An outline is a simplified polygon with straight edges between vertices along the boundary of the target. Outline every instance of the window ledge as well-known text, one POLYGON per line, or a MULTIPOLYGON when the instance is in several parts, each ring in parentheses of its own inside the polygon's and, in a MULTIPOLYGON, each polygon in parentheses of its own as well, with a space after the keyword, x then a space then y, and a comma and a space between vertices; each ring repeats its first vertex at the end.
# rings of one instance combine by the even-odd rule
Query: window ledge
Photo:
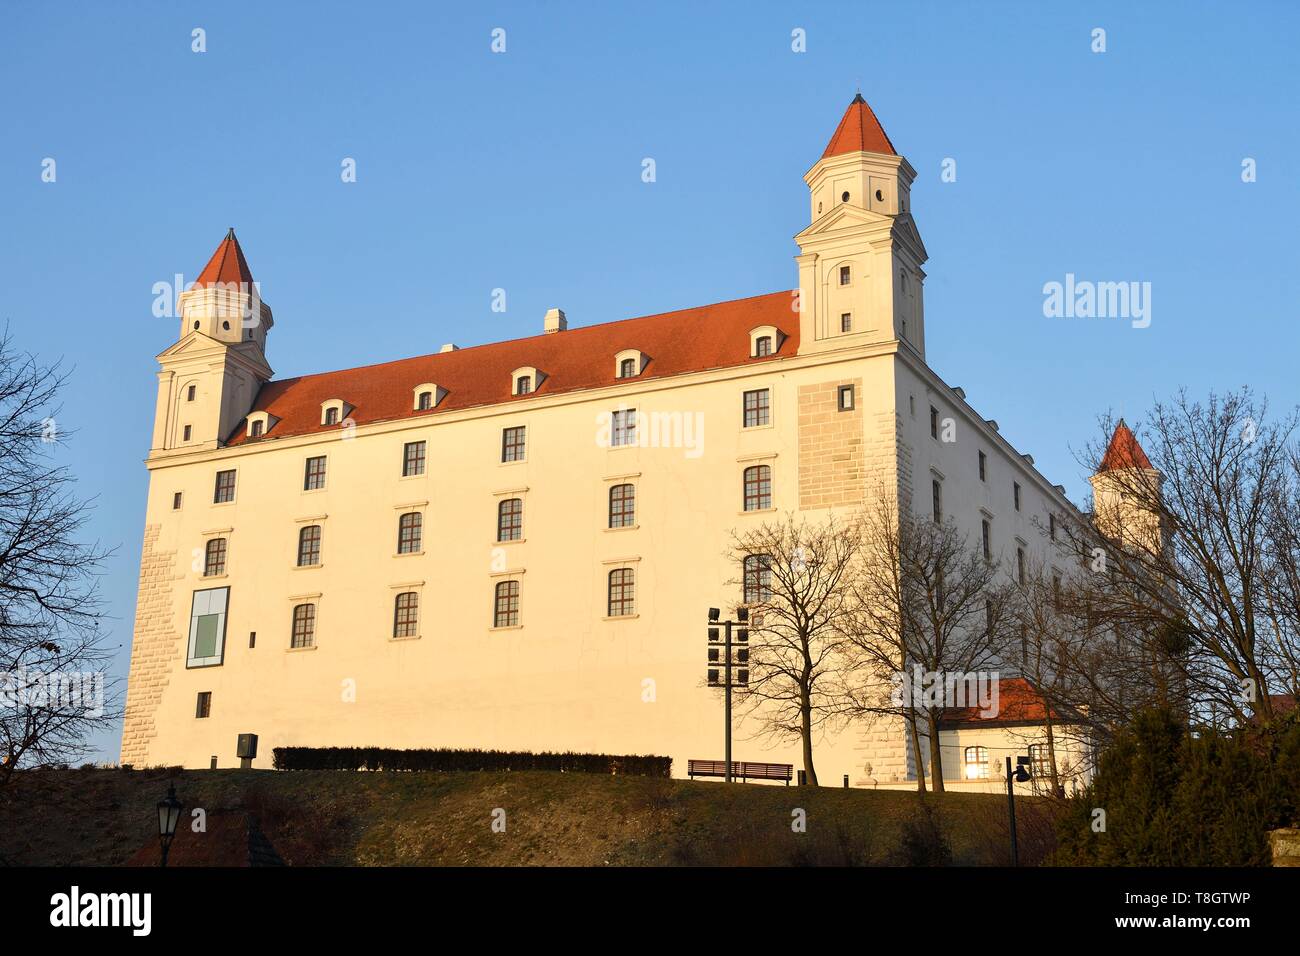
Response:
POLYGON ((527 463, 527 458, 523 459, 518 459, 507 461, 502 461, 497 464, 502 467, 525 464, 527 463))
POLYGON ((398 558, 406 558, 422 556, 427 552, 421 550, 420 551, 404 552, 398 552, 393 554, 393 557, 398 558))
POLYGON ((769 508, 745 510, 737 513, 742 516, 749 515, 771 514, 780 510, 774 507, 769 508))
POLYGON ((318 645, 313 644, 305 647, 292 647, 286 648, 286 653, 297 653, 313 651, 317 650, 318 645))
POLYGON ((418 479, 423 479, 427 477, 427 472, 428 471, 409 475, 403 475, 398 480, 407 481, 418 479))
POLYGON ((628 525, 616 527, 607 527, 603 529, 606 532, 619 532, 634 531, 639 529, 639 524, 635 524, 631 525, 628 525))
POLYGON ((215 581, 224 580, 229 577, 229 573, 221 573, 223 574, 207 575, 202 575, 200 580, 207 581, 215 581))
POLYGON ((318 564, 302 565, 296 565, 292 566, 292 570, 298 571, 299 570, 317 570, 323 568, 323 563, 316 563, 318 564))
POLYGON ((492 632, 524 629, 522 624, 518 624, 516 625, 495 626, 488 628, 492 632))
POLYGON ((417 635, 402 637, 390 637, 387 639, 389 643, 401 643, 419 640, 422 635, 416 634, 417 635))
POLYGON ((611 622, 624 621, 636 619, 641 615, 635 613, 634 614, 624 615, 619 615, 611 616, 607 615, 602 617, 602 621, 611 622))
POLYGON ((500 539, 493 542, 493 546, 512 545, 525 543, 527 539, 522 537, 520 538, 500 540, 500 539))
POLYGON ((774 425, 771 421, 764 424, 748 425, 742 425, 741 432, 743 433, 773 429, 774 425))

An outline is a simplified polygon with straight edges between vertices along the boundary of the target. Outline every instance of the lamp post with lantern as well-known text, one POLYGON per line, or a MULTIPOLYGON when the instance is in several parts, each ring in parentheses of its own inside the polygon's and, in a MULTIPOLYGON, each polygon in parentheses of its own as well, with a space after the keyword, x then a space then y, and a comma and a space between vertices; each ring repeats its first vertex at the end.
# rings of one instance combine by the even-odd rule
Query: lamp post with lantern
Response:
POLYGON ((167 863, 169 850, 175 835, 183 804, 177 799, 174 784, 169 784, 169 789, 166 797, 157 803, 159 834, 161 850, 161 861, 160 866, 165 867, 167 863))

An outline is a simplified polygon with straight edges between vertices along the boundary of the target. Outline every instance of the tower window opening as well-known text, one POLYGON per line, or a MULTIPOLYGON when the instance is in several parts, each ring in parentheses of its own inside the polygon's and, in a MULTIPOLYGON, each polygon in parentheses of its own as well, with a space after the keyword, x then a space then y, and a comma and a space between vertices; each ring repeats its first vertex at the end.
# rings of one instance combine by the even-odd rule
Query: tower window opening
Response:
POLYGON ((842 202, 847 203, 850 198, 850 192, 846 191, 842 193, 841 200, 842 202))

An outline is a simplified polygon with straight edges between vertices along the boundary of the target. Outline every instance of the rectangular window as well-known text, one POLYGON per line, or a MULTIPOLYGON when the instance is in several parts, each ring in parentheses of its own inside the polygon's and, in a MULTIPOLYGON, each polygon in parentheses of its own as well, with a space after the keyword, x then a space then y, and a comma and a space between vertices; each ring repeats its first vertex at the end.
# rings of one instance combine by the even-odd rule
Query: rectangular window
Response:
POLYGON ((525 426, 516 426, 503 429, 502 436, 502 451, 501 462, 523 461, 525 457, 525 426))
POLYGON ((853 385, 842 385, 837 388, 838 407, 839 411, 846 411, 853 410, 855 406, 855 391, 853 385))
POLYGON ((321 541, 321 525, 308 525, 300 529, 297 563, 299 567, 316 566, 320 564, 321 541))
POLYGON ((253 422, 250 429, 250 437, 262 437, 264 424, 260 419, 253 422))
POLYGON ((941 482, 937 479, 932 479, 932 518, 935 523, 942 523, 942 499, 941 482))
POLYGON ((1023 548, 1017 548, 1017 583, 1023 586, 1026 582, 1026 567, 1025 552, 1023 548))
POLYGON ((986 561, 991 561, 992 557, 991 550, 991 523, 987 518, 982 521, 982 546, 983 556, 986 561))
POLYGON ((1013 497, 1014 507, 1016 511, 1021 511, 1021 487, 1019 483, 1013 482, 1013 497))
POLYGON ((214 494, 214 504, 234 501, 236 482, 236 470, 229 470, 219 471, 216 475, 214 494))
POLYGON ((519 626, 520 597, 519 581, 504 581, 496 584, 494 598, 493 626, 497 628, 519 626))
POLYGON ((768 389, 746 391, 743 394, 743 427, 752 427, 770 424, 770 393, 768 389))
POLYGON ((252 649, 256 647, 256 632, 252 631, 249 635, 249 648, 252 649))
POLYGON ((223 663, 225 633, 229 587, 194 591, 193 595, 187 659, 187 667, 217 666, 223 663))
POLYGON ((849 285, 851 280, 851 271, 849 266, 846 265, 839 268, 839 285, 844 286, 849 285))
POLYGON ((628 567, 610 571, 608 578, 608 602, 607 613, 609 617, 632 616, 635 612, 635 596, 634 571, 628 567))
POLYGON ((187 442, 191 440, 192 430, 192 426, 187 424, 183 429, 183 441, 187 442))
POLYGON ((635 486, 629 483, 615 485, 611 488, 609 494, 609 528, 620 528, 633 527, 635 523, 635 486))
POLYGON ((626 378, 635 377, 637 373, 636 368, 636 359, 632 358, 622 359, 620 365, 619 378, 626 378))
POLYGON ((1055 610, 1059 612, 1062 607, 1062 582, 1060 574, 1054 573, 1052 576, 1053 606, 1055 610))
POLYGON ((852 318, 851 313, 842 313, 840 319, 842 333, 847 333, 852 331, 852 318))
POLYGON ((937 408, 930 406, 930 431, 933 439, 938 440, 939 434, 939 414, 937 408))
POLYGON ((204 576, 224 575, 226 567, 227 539, 223 538, 212 538, 207 541, 205 549, 204 576))
POLYGON ((985 453, 981 451, 978 454, 978 469, 979 479, 982 481, 986 481, 987 463, 987 457, 985 453))
POLYGON ((636 409, 631 409, 615 410, 612 414, 611 445, 616 447, 636 444, 637 439, 636 428, 636 409))
POLYGON ((1057 536, 1056 531, 1056 519, 1054 514, 1049 513, 1049 536, 1050 540, 1055 541, 1057 536))
POLYGON ((522 375, 517 379, 516 386, 516 395, 522 395, 530 394, 532 391, 532 377, 527 375, 522 375))
POLYGON ((192 402, 196 400, 196 385, 191 384, 187 388, 187 401, 192 402))
POLYGON ((308 491, 321 489, 325 488, 326 470, 326 456, 321 456, 307 458, 305 463, 304 482, 304 490, 308 491))
POLYGON ((767 510, 772 508, 772 486, 771 467, 767 465, 759 465, 746 468, 743 473, 744 486, 743 511, 767 510))
POLYGON ((180 510, 182 506, 183 496, 181 492, 175 492, 173 495, 173 510, 180 510))
POLYGON ((196 719, 204 719, 210 717, 211 699, 211 692, 198 692, 196 703, 196 711, 195 715, 196 719))
POLYGON ((766 554, 746 556, 743 563, 743 603, 748 605, 765 603, 771 599, 771 556, 766 554))
POLYGON ((417 553, 421 550, 422 536, 422 512, 409 512, 401 515, 399 519, 399 538, 397 550, 399 554, 417 553))
POLYGON ((498 519, 497 540, 501 542, 522 540, 522 498, 510 498, 499 501, 498 510, 498 519))
POLYGON ((402 477, 423 475, 425 471, 426 443, 422 441, 404 443, 402 477))
POLYGON ((311 602, 294 606, 292 619, 291 648, 302 648, 314 646, 314 640, 316 617, 316 605, 311 602))
POLYGON ((1031 761, 1033 775, 1040 780, 1050 780, 1051 770, 1050 753, 1047 744, 1031 744, 1027 750, 1031 761))
POLYGON ((395 602, 393 638, 418 637, 417 629, 419 596, 417 592, 404 592, 396 595, 395 602))

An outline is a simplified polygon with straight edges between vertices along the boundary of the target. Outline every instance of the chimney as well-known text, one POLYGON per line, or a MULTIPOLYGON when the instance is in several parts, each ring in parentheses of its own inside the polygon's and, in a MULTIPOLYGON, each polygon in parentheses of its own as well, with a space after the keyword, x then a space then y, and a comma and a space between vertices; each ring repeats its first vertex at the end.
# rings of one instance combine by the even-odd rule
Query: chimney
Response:
POLYGON ((567 320, 564 311, 555 307, 547 311, 544 318, 544 333, 553 333, 563 331, 567 329, 567 320))
POLYGON ((452 343, 446 343, 440 347, 440 353, 447 353, 456 351, 460 348, 452 343))

